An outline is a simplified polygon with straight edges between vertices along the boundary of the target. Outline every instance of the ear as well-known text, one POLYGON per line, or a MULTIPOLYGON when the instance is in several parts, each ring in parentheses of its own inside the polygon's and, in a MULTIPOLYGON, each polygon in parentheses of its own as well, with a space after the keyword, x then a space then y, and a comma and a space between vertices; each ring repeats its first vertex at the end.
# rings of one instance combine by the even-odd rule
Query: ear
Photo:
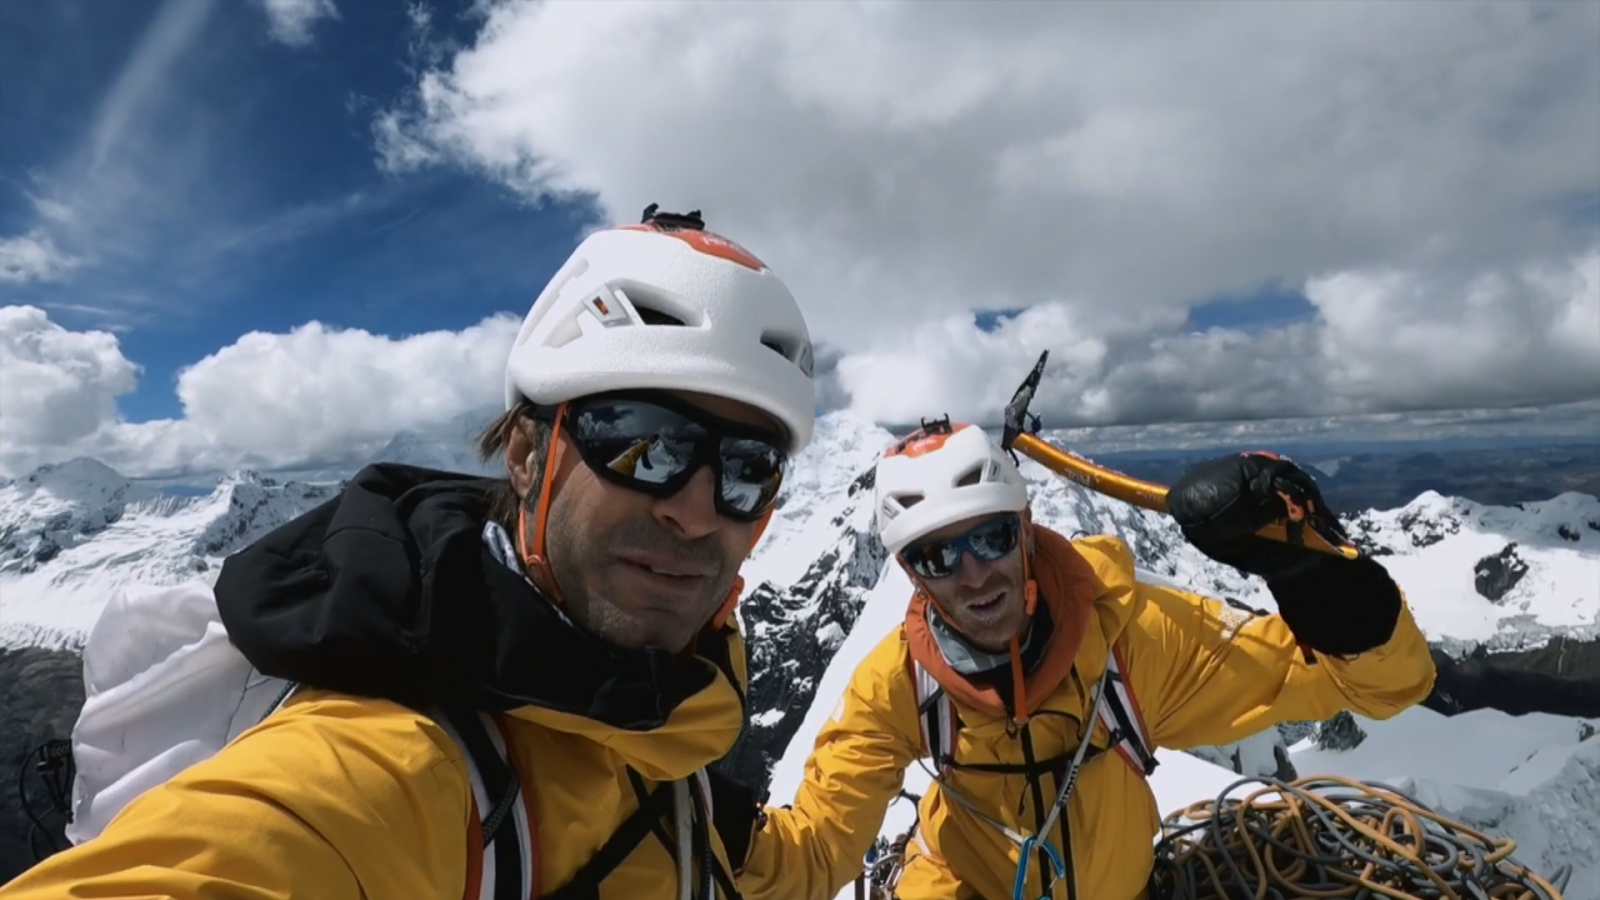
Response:
POLYGON ((508 477, 519 498, 526 498, 536 485, 540 467, 532 432, 534 423, 525 417, 520 417, 509 430, 505 452, 508 477))

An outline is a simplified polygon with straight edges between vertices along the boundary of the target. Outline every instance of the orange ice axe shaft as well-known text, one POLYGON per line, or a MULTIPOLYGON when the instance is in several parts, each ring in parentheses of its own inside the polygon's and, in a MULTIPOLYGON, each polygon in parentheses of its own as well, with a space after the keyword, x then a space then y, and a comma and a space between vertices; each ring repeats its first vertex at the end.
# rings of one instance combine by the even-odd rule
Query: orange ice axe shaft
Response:
MULTIPOLYGON (((1045 350, 1006 408, 1002 446, 1009 451, 1020 452, 1057 474, 1096 492, 1139 507, 1166 513, 1168 487, 1132 477, 1104 467, 1057 447, 1024 429, 1027 409, 1036 390, 1048 355, 1045 350)), ((1268 525, 1257 533, 1264 537, 1351 559, 1359 558, 1361 551, 1348 543, 1332 541, 1315 528, 1300 508, 1286 499, 1290 518, 1268 525)))

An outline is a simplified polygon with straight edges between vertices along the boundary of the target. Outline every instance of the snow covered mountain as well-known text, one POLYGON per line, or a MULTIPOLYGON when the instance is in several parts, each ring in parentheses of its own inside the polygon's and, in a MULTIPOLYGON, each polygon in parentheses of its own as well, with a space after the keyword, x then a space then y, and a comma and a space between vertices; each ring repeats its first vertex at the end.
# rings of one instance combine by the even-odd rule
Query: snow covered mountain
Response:
POLYGON ((175 583, 206 572, 233 551, 336 494, 337 484, 282 483, 252 470, 223 475, 208 491, 159 489, 129 480, 95 460, 80 459, 43 467, 16 481, 0 480, 0 645, 79 646, 114 588, 131 583, 175 583))
MULTIPOLYGON (((753 722, 727 766, 753 785, 769 784, 772 803, 788 802, 817 730, 861 655, 901 619, 911 587, 871 532, 872 463, 892 435, 870 422, 837 413, 821 419, 813 445, 794 463, 777 515, 745 567, 746 595, 739 611, 750 637, 753 722)), ((181 488, 131 481, 93 460, 75 460, 0 484, 0 646, 76 647, 115 586, 135 582, 177 582, 207 571, 247 542, 336 494, 338 481, 280 481, 256 472, 233 472, 211 484, 181 488)), ((1169 753, 1155 780, 1163 812, 1214 796, 1239 776, 1273 772, 1285 750, 1300 773, 1372 773, 1396 785, 1407 778, 1451 815, 1514 834, 1528 850, 1518 856, 1539 867, 1578 859, 1568 898, 1600 900, 1600 743, 1580 740, 1582 723, 1557 717, 1508 717, 1490 710, 1449 718, 1418 708, 1389 723, 1351 721, 1356 740, 1318 743, 1316 725, 1265 734, 1236 746, 1198 751, 1221 768, 1190 754, 1169 753), (1497 751, 1455 771, 1436 766, 1438 748, 1495 744, 1497 751), (1577 816, 1580 828, 1551 826, 1562 814, 1577 816), (1503 731, 1516 740, 1484 740, 1503 731)), ((1557 634, 1585 638, 1600 634, 1600 498, 1571 493, 1516 508, 1488 507, 1429 493, 1398 510, 1358 512, 1345 518, 1357 540, 1394 572, 1431 641, 1457 655, 1481 644, 1497 649, 1537 646, 1557 634)), ((1260 582, 1208 560, 1188 545, 1168 518, 1094 494, 1025 460, 1037 520, 1065 534, 1112 533, 1128 540, 1142 568, 1187 586, 1270 611, 1274 603, 1260 582)), ((463 425, 459 444, 424 435, 400 435, 380 458, 478 472, 463 425)), ((883 825, 893 835, 909 821, 909 804, 899 802, 883 825)), ((926 776, 913 769, 906 788, 920 792, 926 776)))

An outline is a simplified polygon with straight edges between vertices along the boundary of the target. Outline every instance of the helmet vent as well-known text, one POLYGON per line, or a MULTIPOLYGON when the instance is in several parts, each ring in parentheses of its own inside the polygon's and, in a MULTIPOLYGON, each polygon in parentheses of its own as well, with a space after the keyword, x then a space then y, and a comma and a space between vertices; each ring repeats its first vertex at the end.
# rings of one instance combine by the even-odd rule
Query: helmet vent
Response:
POLYGON ((985 465, 981 463, 968 469, 954 482, 954 486, 959 487, 963 487, 977 484, 983 480, 983 476, 985 465))
POLYGON ((653 289, 646 285, 631 282, 612 286, 613 292, 625 298, 636 314, 641 323, 648 326, 682 326, 698 325, 701 320, 692 307, 670 294, 653 289))
POLYGON ((641 307, 636 304, 636 308, 643 323, 647 325, 684 326, 685 324, 682 320, 666 312, 646 307, 641 307))

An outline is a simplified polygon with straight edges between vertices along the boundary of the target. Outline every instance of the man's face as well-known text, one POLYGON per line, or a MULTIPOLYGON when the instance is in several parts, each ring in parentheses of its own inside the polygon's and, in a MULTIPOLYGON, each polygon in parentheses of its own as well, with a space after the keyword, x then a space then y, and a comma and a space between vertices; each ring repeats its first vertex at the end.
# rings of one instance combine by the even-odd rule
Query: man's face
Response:
MULTIPOLYGON (((1023 585, 1023 559, 1021 549, 1025 537, 1019 533, 1014 547, 1002 558, 992 561, 981 560, 968 549, 964 551, 954 572, 946 577, 920 579, 933 598, 941 615, 976 647, 994 653, 1006 651, 1012 638, 1020 635, 1028 619, 1023 585)), ((996 525, 1010 517, 986 515, 966 519, 930 533, 914 542, 906 551, 911 552, 931 542, 960 537, 991 523, 996 525)))
MULTIPOLYGON (((720 516, 715 507, 715 474, 709 466, 699 467, 683 490, 662 499, 602 479, 582 459, 563 429, 563 453, 548 516, 544 547, 568 612, 578 624, 599 638, 624 648, 656 646, 677 650, 688 645, 724 602, 754 541, 756 525, 720 516)), ((712 396, 684 393, 677 396, 723 419, 777 430, 770 417, 746 405, 712 396)))

